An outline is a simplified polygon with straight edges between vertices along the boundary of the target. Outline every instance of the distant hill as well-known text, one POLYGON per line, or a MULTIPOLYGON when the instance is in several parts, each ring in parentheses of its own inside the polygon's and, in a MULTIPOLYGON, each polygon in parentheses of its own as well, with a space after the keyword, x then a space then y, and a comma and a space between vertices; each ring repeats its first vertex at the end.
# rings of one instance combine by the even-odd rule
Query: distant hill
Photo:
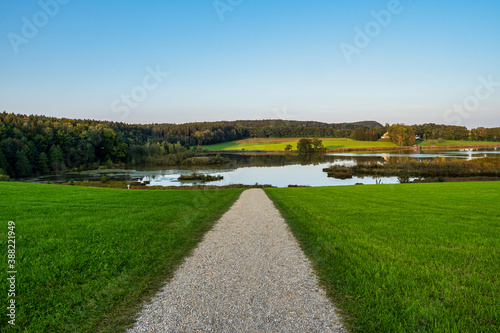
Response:
POLYGON ((359 122, 349 123, 355 126, 360 126, 372 128, 384 127, 383 125, 375 121, 361 121, 359 122))
POLYGON ((330 127, 336 129, 355 129, 360 127, 373 128, 383 127, 383 125, 375 121, 365 121, 345 123, 329 123, 314 121, 283 120, 279 119, 269 119, 265 120, 243 120, 231 121, 209 122, 203 122, 187 123, 190 125, 198 125, 221 124, 228 126, 242 126, 250 128, 277 127, 284 127, 288 126, 293 127, 298 127, 300 126, 310 128, 318 127, 319 128, 325 128, 330 127))

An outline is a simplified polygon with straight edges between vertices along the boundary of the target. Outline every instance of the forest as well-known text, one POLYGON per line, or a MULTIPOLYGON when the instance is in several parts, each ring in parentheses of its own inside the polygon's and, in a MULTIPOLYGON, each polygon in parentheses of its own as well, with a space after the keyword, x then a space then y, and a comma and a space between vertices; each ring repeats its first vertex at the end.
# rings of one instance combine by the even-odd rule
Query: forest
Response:
MULTIPOLYGON (((178 164, 194 156, 196 148, 202 145, 220 143, 254 137, 274 137, 278 138, 297 137, 349 138, 358 128, 358 136, 362 132, 366 133, 364 140, 378 139, 389 127, 373 121, 368 121, 353 123, 326 123, 310 121, 257 120, 209 122, 201 122, 181 124, 129 124, 117 122, 90 120, 82 120, 18 114, 3 112, 0 116, 0 173, 14 178, 20 178, 97 167, 104 165, 109 167, 138 164, 173 165, 178 164)), ((492 129, 478 128, 470 131, 463 127, 429 124, 412 126, 414 133, 428 139, 482 140, 497 141, 500 137, 500 128, 492 129)))

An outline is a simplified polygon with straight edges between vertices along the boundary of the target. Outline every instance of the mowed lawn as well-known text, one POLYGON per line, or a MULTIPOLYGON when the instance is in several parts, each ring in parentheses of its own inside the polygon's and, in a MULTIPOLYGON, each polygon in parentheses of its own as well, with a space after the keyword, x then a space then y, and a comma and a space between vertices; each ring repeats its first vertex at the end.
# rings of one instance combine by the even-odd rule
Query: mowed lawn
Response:
MULTIPOLYGON (((283 151, 288 144, 292 144, 293 150, 297 150, 297 142, 302 138, 253 138, 212 145, 204 146, 203 149, 212 150, 252 150, 275 151, 283 151)), ((329 149, 367 148, 398 147, 387 139, 382 139, 378 141, 360 141, 344 138, 321 138, 325 147, 329 149)))
POLYGON ((234 202, 243 190, 236 189, 193 191, 140 191, 19 183, 0 183, 0 247, 2 251, 2 262, 0 266, 4 277, 0 283, 0 287, 4 292, 0 309, 0 332, 115 332, 132 323, 135 314, 147 297, 155 294, 183 259, 197 244, 214 223, 234 202), (5 275, 7 271, 7 231, 8 221, 15 221, 17 265, 16 298, 16 328, 7 324, 7 282, 5 275))
POLYGON ((281 189, 265 189, 280 210, 312 262, 333 301, 341 308, 352 332, 500 332, 500 182, 484 182, 480 183, 449 183, 382 185, 347 187, 281 189))

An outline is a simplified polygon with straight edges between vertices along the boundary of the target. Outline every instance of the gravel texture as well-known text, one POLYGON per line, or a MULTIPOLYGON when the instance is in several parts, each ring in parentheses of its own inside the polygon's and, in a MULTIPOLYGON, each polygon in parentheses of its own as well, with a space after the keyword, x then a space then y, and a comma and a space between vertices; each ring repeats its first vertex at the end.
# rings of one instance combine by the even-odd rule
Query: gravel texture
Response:
POLYGON ((231 208, 204 237, 200 244, 178 269, 169 283, 142 310, 135 325, 129 332, 346 332, 335 308, 320 287, 308 260, 300 248, 281 215, 262 189, 251 189, 244 192, 231 208))

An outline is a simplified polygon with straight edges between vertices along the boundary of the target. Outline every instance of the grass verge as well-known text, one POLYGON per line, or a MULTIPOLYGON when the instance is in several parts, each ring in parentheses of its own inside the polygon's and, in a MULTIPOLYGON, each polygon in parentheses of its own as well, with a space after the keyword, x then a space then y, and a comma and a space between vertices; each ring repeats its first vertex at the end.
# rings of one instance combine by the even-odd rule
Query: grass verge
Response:
POLYGON ((6 278, 1 280, 0 287, 4 292, 0 309, 0 331, 51 332, 116 332, 131 324, 143 301, 156 293, 186 256, 197 244, 214 223, 234 202, 243 190, 237 189, 194 191, 140 191, 19 183, 0 183, 0 209, 1 213, 0 246, 2 250, 2 272, 7 272, 7 221, 15 221, 16 245, 16 327, 7 324, 6 307, 8 286, 6 278))
POLYGON ((302 247, 311 260, 330 297, 341 308, 351 332, 500 332, 500 259, 500 212, 497 207, 500 202, 500 182, 483 183, 411 184, 349 187, 279 189, 265 189, 287 221, 302 247))

